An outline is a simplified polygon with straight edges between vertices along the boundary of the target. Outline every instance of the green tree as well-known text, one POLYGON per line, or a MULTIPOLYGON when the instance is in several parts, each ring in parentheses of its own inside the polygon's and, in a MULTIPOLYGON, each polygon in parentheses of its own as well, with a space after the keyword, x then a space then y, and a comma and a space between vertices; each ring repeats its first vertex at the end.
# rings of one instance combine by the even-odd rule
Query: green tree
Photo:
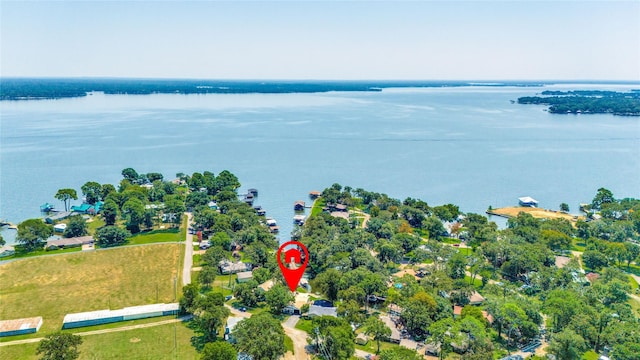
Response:
POLYGON ((103 227, 97 230, 95 234, 96 243, 102 247, 109 247, 121 245, 126 243, 127 239, 130 235, 129 232, 116 226, 111 225, 103 227))
POLYGON ((16 241, 24 245, 24 246, 27 251, 31 251, 35 249, 48 238, 53 235, 53 227, 45 223, 40 219, 28 219, 19 224, 17 230, 16 241))
POLYGON ((436 300, 430 295, 425 292, 419 292, 409 299, 406 304, 405 308, 400 317, 411 335, 420 337, 425 335, 425 331, 434 320, 434 318, 437 308, 436 300))
POLYGON ((83 217, 79 215, 74 216, 70 217, 66 228, 64 232, 63 236, 68 238, 84 236, 88 234, 86 222, 83 217))
POLYGON ((139 174, 132 168, 125 168, 127 169, 123 169, 121 173, 124 179, 128 181, 133 184, 137 183, 139 178, 139 174))
POLYGON ((39 342, 36 354, 41 355, 40 360, 73 360, 79 357, 78 345, 79 347, 83 341, 80 336, 68 333, 56 332, 57 333, 49 334, 39 342))
POLYGON ((467 261, 466 256, 461 253, 455 253, 450 259, 447 264, 447 271, 449 275, 452 279, 464 279, 466 270, 467 261))
POLYGON ((630 271, 630 266, 631 262, 635 260, 637 263, 638 261, 638 257, 640 257, 640 246, 632 243, 630 242, 625 242, 624 244, 626 251, 624 254, 624 258, 627 263, 627 271, 630 271))
POLYGON ((6 242, 3 238, 1 234, 0 237, 0 246, 4 246, 6 243, 6 242))
POLYGON ((284 339, 285 335, 284 330, 280 322, 267 313, 259 313, 237 324, 232 334, 236 340, 238 350, 251 356, 255 359, 268 360, 276 360, 283 356, 286 351, 284 344, 284 339))
POLYGON ((172 224, 179 224, 181 219, 181 214, 185 211, 185 207, 184 202, 179 195, 166 195, 165 198, 165 205, 164 212, 167 214, 174 214, 172 224))
POLYGON ((316 277, 315 281, 315 285, 322 293, 326 295, 329 300, 333 301, 337 300, 338 292, 340 288, 340 280, 342 276, 341 272, 335 269, 327 269, 326 271, 321 273, 316 277))
POLYGON ((64 202, 65 207, 65 211, 69 210, 70 201, 73 199, 73 200, 77 200, 78 199, 76 190, 68 188, 64 188, 66 189, 59 189, 55 195, 54 197, 59 200, 64 202))
POLYGON ((102 193, 102 185, 96 182, 86 182, 81 188, 81 190, 86 199, 86 202, 90 204, 94 204, 101 199, 102 193))
POLYGON ((440 359, 443 359, 446 355, 451 349, 451 342, 453 338, 452 332, 453 334, 454 323, 453 319, 449 318, 445 318, 437 321, 431 324, 428 329, 430 334, 431 343, 435 345, 440 344, 440 359))
POLYGON ((600 251, 596 250, 586 250, 582 256, 582 260, 586 267, 592 269, 597 270, 608 265, 608 260, 607 256, 600 251))
POLYGON ((196 308, 193 314, 195 323, 198 328, 204 335, 205 340, 210 341, 216 340, 218 333, 218 329, 220 329, 224 323, 224 320, 229 316, 230 312, 227 308, 221 305, 218 305, 214 302, 208 301, 205 297, 205 300, 196 302, 196 308))
POLYGON ((554 230, 541 230, 541 237, 543 241, 550 249, 555 250, 568 249, 571 245, 571 238, 567 235, 561 232, 554 230))
POLYGON ((559 207, 560 211, 563 212, 568 213, 570 210, 570 208, 568 204, 566 203, 561 203, 559 207))
POLYGON ((573 331, 574 330, 566 329, 561 332, 556 334, 555 334, 548 349, 549 353, 555 355, 558 360, 579 360, 586 349, 586 345, 584 339, 573 331))
POLYGON ((256 293, 256 289, 259 284, 253 280, 247 282, 239 284, 234 288, 234 295, 240 302, 246 306, 250 307, 254 307, 258 304, 258 299, 256 293))
POLYGON ((332 359, 341 360, 346 360, 351 358, 355 351, 355 336, 349 325, 344 325, 340 326, 328 326, 322 333, 324 340, 324 344, 332 359))
POLYGON ((388 338, 392 333, 392 331, 384 322, 373 316, 370 316, 367 320, 364 326, 365 334, 369 336, 373 336, 373 338, 377 343, 377 352, 375 353, 380 353, 380 341, 388 338))
POLYGON ((181 312, 193 312, 194 308, 199 295, 199 290, 198 286, 193 283, 185 285, 182 290, 183 294, 179 301, 181 312))
POLYGON ((592 208, 597 209, 601 209, 602 205, 607 204, 613 203, 615 200, 611 191, 605 188, 599 188, 596 195, 592 201, 592 208))
POLYGON ((111 184, 104 184, 102 185, 101 196, 101 200, 106 200, 107 196, 111 193, 116 192, 116 188, 111 184))
POLYGON ((276 284, 268 290, 265 294, 265 300, 267 304, 270 308, 271 314, 278 315, 282 313, 283 308, 293 302, 295 298, 292 292, 285 286, 280 284, 276 284))
POLYGON ((149 182, 153 183, 156 181, 162 181, 163 179, 163 175, 160 173, 151 172, 146 174, 149 181, 149 182))
POLYGON ((118 206, 113 200, 109 199, 107 199, 104 203, 101 210, 101 214, 103 217, 105 221, 106 225, 114 225, 116 221, 118 213, 118 206))
POLYGON ((212 284, 215 279, 218 272, 216 267, 206 266, 204 266, 198 274, 198 281, 203 285, 208 287, 211 283, 212 284))
POLYGON ((137 198, 133 197, 126 201, 123 206, 122 210, 123 216, 125 216, 127 220, 127 229, 131 231, 132 233, 136 233, 140 231, 140 226, 144 220, 144 204, 137 198))
POLYGON ((205 344, 201 357, 201 360, 236 360, 238 355, 236 349, 232 345, 225 341, 218 341, 214 342, 205 344))

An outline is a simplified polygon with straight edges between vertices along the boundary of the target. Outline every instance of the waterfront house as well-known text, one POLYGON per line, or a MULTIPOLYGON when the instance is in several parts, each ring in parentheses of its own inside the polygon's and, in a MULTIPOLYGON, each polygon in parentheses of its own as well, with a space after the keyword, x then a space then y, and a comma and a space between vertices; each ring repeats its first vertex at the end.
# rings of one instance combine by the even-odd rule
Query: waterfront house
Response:
POLYGON ((251 265, 240 261, 233 263, 228 260, 221 260, 218 266, 221 274, 234 274, 236 273, 250 271, 252 267, 251 265))
POLYGON ((58 221, 64 220, 72 214, 72 212, 58 212, 56 214, 45 218, 45 222, 48 224, 52 224, 58 221))
POLYGON ((45 249, 52 250, 62 248, 66 248, 79 247, 83 245, 93 244, 94 240, 93 236, 80 236, 82 237, 64 238, 52 240, 48 240, 46 246, 45 244, 45 249))
POLYGON ((538 207, 538 201, 528 196, 524 196, 526 197, 521 197, 517 200, 519 200, 519 205, 525 207, 538 207))
POLYGON ((321 192, 320 191, 312 190, 314 191, 310 191, 309 196, 311 199, 315 199, 321 196, 321 192))

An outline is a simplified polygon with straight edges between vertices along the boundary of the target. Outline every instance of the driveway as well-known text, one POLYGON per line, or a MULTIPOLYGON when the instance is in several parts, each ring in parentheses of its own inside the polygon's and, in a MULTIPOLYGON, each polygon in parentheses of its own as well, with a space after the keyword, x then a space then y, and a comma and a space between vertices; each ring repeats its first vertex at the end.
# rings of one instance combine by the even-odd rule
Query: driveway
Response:
POLYGON ((295 354, 292 354, 289 352, 286 353, 284 359, 287 360, 306 360, 311 359, 310 355, 306 353, 307 340, 308 334, 301 330, 295 328, 295 326, 298 321, 300 317, 298 316, 290 316, 286 321, 282 323, 285 333, 288 336, 292 339, 294 347, 295 354))

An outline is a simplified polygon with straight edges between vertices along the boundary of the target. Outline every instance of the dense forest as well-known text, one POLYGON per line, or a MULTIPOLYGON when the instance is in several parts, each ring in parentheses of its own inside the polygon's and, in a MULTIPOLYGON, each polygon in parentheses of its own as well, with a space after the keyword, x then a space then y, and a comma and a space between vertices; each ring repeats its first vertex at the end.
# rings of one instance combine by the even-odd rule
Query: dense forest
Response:
POLYGON ((584 90, 580 91, 542 91, 541 96, 523 97, 518 98, 518 104, 526 104, 549 105, 548 112, 556 114, 566 114, 570 113, 575 114, 598 114, 607 113, 615 115, 628 116, 640 116, 640 90, 634 90, 626 92, 591 90, 584 90))
POLYGON ((0 83, 0 100, 28 100, 79 97, 85 96, 91 92, 103 92, 107 94, 120 94, 141 95, 161 93, 172 94, 189 94, 228 93, 232 94, 253 93, 314 93, 334 91, 380 91, 384 88, 399 87, 448 87, 471 86, 541 86, 541 83, 476 83, 460 81, 307 81, 280 81, 276 80, 262 81, 238 80, 206 80, 184 79, 122 79, 100 78, 75 78, 71 79, 57 78, 1 78, 0 83))

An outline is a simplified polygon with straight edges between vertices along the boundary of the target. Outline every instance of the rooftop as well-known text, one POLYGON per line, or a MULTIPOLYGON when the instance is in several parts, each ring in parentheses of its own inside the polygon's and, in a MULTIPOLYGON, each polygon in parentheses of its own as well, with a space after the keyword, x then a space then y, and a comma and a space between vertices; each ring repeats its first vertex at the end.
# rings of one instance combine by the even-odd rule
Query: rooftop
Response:
POLYGON ((337 317, 337 308, 335 307, 325 307, 313 305, 310 305, 309 308, 308 315, 311 316, 330 316, 337 317))
POLYGON ((31 318, 27 318, 8 320, 4 320, 0 321, 0 332, 14 331, 34 328, 39 329, 42 323, 42 317, 33 317, 31 318))

